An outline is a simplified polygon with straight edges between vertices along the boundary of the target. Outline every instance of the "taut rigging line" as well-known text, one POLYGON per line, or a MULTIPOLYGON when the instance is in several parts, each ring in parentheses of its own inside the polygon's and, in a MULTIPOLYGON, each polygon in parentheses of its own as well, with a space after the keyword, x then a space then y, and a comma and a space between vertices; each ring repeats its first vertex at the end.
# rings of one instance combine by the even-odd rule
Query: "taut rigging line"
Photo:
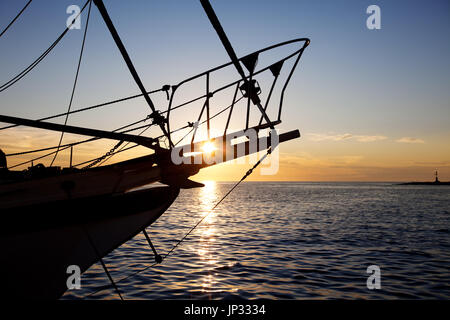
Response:
POLYGON ((4 34, 13 24, 20 16, 22 14, 32 1, 33 0, 29 0, 25 6, 22 9, 5 28, 0 34, 0 36, 1 38, 4 34))
POLYGON ((33 69, 47 56, 66 34, 69 30, 71 26, 83 11, 87 5, 91 0, 88 0, 84 5, 77 16, 75 18, 70 25, 66 27, 66 28, 54 42, 35 60, 27 67, 7 82, 0 86, 0 92, 2 92, 7 89, 13 85, 18 81, 21 79, 33 69))

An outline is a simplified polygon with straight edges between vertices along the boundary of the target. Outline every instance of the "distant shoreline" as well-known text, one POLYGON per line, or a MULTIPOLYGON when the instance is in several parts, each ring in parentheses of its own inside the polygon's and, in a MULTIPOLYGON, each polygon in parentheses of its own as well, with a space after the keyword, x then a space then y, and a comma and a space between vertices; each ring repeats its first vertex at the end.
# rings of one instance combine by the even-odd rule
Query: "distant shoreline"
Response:
POLYGON ((450 185, 450 182, 448 181, 446 182, 413 182, 399 183, 399 185, 431 185, 435 186, 444 185, 450 185))
MULTIPOLYGON (((340 183, 344 184, 359 183, 365 184, 378 183, 384 183, 398 185, 450 185, 450 181, 441 182, 437 183, 433 182, 425 182, 415 181, 411 182, 393 181, 305 181, 283 180, 250 180, 243 183, 319 183, 340 183)), ((232 180, 198 180, 203 182, 208 181, 213 181, 217 183, 234 183, 238 181, 232 180)))

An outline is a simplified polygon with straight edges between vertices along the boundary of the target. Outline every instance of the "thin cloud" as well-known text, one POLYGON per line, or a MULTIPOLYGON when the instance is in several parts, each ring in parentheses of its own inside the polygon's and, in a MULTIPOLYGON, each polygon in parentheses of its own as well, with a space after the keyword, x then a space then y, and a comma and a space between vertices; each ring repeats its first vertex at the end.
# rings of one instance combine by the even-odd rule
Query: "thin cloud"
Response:
POLYGON ((354 136, 356 137, 354 138, 359 142, 371 142, 385 140, 388 138, 385 136, 379 135, 369 136, 363 135, 354 136))
POLYGON ((385 136, 379 135, 354 135, 349 133, 341 134, 325 134, 311 133, 310 135, 309 133, 310 140, 317 142, 326 141, 337 141, 352 140, 360 142, 372 142, 384 140, 389 139, 385 136))
POLYGON ((309 134, 311 140, 314 141, 318 142, 321 141, 341 141, 345 140, 350 139, 354 136, 353 135, 348 133, 342 134, 333 135, 329 134, 321 134, 311 133, 313 134, 309 134))
POLYGON ((397 140, 396 141, 396 142, 401 143, 419 143, 421 144, 425 143, 424 140, 416 138, 410 137, 403 137, 397 140))

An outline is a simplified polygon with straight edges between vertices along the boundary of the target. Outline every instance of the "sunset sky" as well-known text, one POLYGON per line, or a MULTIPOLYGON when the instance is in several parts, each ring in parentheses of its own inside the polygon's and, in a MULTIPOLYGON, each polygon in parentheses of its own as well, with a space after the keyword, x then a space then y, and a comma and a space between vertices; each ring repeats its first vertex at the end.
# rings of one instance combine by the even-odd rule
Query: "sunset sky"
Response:
MULTIPOLYGON (((249 180, 348 181, 391 181, 432 180, 436 168, 442 181, 450 179, 450 1, 421 1, 405 0, 375 1, 353 0, 340 1, 332 0, 312 1, 216 0, 211 2, 239 57, 272 44, 305 36, 312 39, 287 89, 280 128, 282 132, 299 128, 302 137, 280 146, 280 168, 278 174, 267 176, 256 173, 249 180), (370 30, 366 27, 367 7, 376 3, 381 9, 381 30, 370 30)), ((134 1, 105 0, 105 5, 147 89, 157 89, 166 84, 174 84, 188 77, 229 61, 226 53, 198 1, 134 1)), ((71 93, 87 12, 82 13, 82 30, 72 30, 38 67, 11 88, 0 93, 0 114, 35 119, 66 111, 71 93)), ((72 110, 139 93, 95 5, 93 5, 79 80, 72 110)), ((65 28, 67 7, 72 4, 83 6, 84 0, 35 0, 5 35, 0 38, 0 84, 5 83, 42 53, 65 28)), ((68 124, 110 130, 145 117, 150 112, 144 100, 140 98, 81 115, 74 115, 69 118, 68 124)), ((0 148, 9 153, 58 144, 59 135, 36 129, 16 128, 0 131, 0 148)), ((237 180, 248 170, 249 165, 223 164, 200 172, 195 180, 237 180)), ((101 155, 117 142, 111 141, 75 148, 75 163, 101 155)), ((27 1, 7 0, 0 2, 0 31, 4 28, 27 1)), ((115 161, 148 153, 144 147, 117 157, 115 161)), ((62 152, 56 164, 67 165, 68 152, 62 152)), ((187 111, 178 120, 194 120, 197 116, 187 111)), ((155 105, 167 103, 163 94, 155 97, 155 105)), ((31 157, 10 157, 8 163, 13 164, 31 157)), ((80 140, 80 136, 66 135, 65 143, 80 140)), ((236 77, 237 73, 230 69, 230 75, 236 77)), ((47 165, 51 158, 41 161, 47 165)), ((63 117, 54 121, 63 123, 63 117)), ((152 130, 151 135, 160 133, 152 130)))

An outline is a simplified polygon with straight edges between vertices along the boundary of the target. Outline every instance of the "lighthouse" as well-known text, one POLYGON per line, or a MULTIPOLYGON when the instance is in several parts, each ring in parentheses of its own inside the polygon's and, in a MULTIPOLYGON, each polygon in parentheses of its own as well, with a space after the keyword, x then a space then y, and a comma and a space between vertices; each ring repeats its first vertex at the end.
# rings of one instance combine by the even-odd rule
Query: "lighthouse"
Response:
POLYGON ((440 181, 438 179, 438 173, 436 169, 435 174, 435 179, 434 183, 440 183, 440 181))

